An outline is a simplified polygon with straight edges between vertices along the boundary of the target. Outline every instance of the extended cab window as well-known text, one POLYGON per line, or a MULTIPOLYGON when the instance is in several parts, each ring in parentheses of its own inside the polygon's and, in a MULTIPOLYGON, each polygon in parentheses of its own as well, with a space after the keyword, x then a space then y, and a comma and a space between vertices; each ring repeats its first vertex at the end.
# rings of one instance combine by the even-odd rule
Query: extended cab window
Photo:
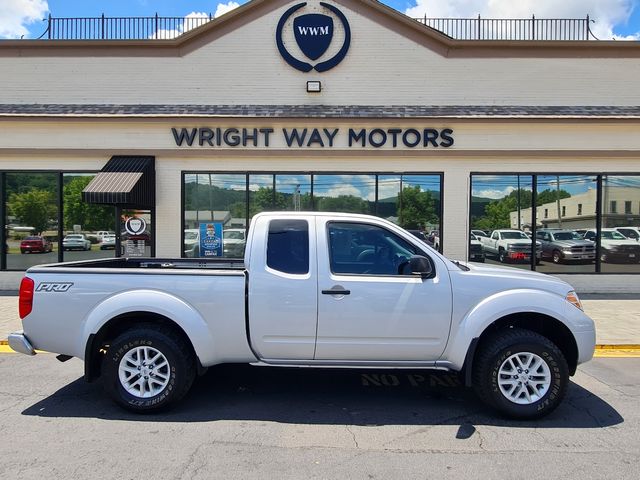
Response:
POLYGON ((295 220, 272 220, 269 225, 269 229, 267 245, 267 266, 275 270, 291 274, 305 274, 309 272, 309 230, 307 221, 303 220, 295 220))
POLYGON ((344 223, 332 222, 327 225, 329 239, 330 265, 332 273, 349 274, 401 275, 410 272, 404 272, 403 269, 412 255, 424 255, 421 251, 393 233, 383 228, 373 225, 354 223, 344 223))

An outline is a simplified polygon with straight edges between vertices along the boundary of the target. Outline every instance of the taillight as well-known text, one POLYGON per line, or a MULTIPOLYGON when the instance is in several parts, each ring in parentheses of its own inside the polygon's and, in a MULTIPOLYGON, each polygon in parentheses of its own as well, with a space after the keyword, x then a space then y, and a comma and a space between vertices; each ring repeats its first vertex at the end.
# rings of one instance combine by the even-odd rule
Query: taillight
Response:
POLYGON ((24 277, 21 282, 20 286, 19 295, 19 315, 21 319, 23 319, 30 314, 32 310, 34 289, 34 281, 30 278, 24 277))

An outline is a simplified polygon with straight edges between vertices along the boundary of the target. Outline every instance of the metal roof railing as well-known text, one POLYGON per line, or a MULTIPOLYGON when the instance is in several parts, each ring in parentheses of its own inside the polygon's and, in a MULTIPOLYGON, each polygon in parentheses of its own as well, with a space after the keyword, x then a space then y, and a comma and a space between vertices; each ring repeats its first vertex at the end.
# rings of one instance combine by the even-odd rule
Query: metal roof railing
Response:
POLYGON ((530 18, 510 19, 499 19, 483 18, 479 15, 475 18, 432 18, 426 17, 415 19, 421 23, 442 33, 456 40, 477 40, 542 41, 582 41, 597 39, 591 31, 590 26, 593 22, 588 15, 581 19, 560 19, 538 18, 534 15, 530 18))
MULTIPOLYGON (((536 17, 517 19, 499 19, 483 18, 479 15, 475 18, 434 18, 426 17, 413 19, 456 40, 490 40, 529 41, 534 40, 549 41, 582 41, 596 39, 589 26, 593 22, 588 15, 581 19, 545 19, 536 17)), ((107 17, 103 14, 99 17, 52 17, 50 14, 46 20, 48 26, 39 39, 60 40, 159 40, 173 39, 214 19, 213 15, 195 17, 162 17, 157 15, 150 17, 107 17)))

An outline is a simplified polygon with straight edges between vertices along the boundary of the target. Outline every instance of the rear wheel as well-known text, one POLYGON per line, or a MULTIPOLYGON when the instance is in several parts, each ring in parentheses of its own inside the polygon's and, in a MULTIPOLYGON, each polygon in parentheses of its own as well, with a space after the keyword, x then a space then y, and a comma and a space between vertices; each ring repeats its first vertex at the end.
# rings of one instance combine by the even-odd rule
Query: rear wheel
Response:
POLYGON ((531 419, 543 417, 553 411, 561 402, 566 392, 569 380, 568 366, 564 356, 557 346, 546 337, 525 329, 510 329, 498 333, 484 341, 475 362, 473 376, 474 388, 483 401, 506 416, 519 419, 531 419))
POLYGON ((166 327, 151 325, 140 325, 119 335, 111 344, 103 360, 103 381, 105 389, 115 402, 126 409, 140 413, 156 411, 168 408, 177 402, 187 393, 193 382, 196 372, 195 358, 190 345, 172 330, 166 327))

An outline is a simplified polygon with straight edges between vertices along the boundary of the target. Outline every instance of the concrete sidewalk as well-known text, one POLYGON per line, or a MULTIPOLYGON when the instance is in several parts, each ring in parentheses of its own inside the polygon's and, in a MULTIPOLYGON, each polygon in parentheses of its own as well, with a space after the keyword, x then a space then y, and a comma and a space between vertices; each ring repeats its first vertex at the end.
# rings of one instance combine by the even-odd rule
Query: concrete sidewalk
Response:
MULTIPOLYGON (((582 299, 586 313, 595 320, 597 332, 597 343, 604 345, 640 345, 640 299, 636 296, 630 298, 622 295, 612 295, 605 298, 598 296, 586 296, 588 299, 582 299)), ((23 329, 18 314, 17 296, 10 296, 0 296, 0 341, 6 341, 9 333, 23 329)))

